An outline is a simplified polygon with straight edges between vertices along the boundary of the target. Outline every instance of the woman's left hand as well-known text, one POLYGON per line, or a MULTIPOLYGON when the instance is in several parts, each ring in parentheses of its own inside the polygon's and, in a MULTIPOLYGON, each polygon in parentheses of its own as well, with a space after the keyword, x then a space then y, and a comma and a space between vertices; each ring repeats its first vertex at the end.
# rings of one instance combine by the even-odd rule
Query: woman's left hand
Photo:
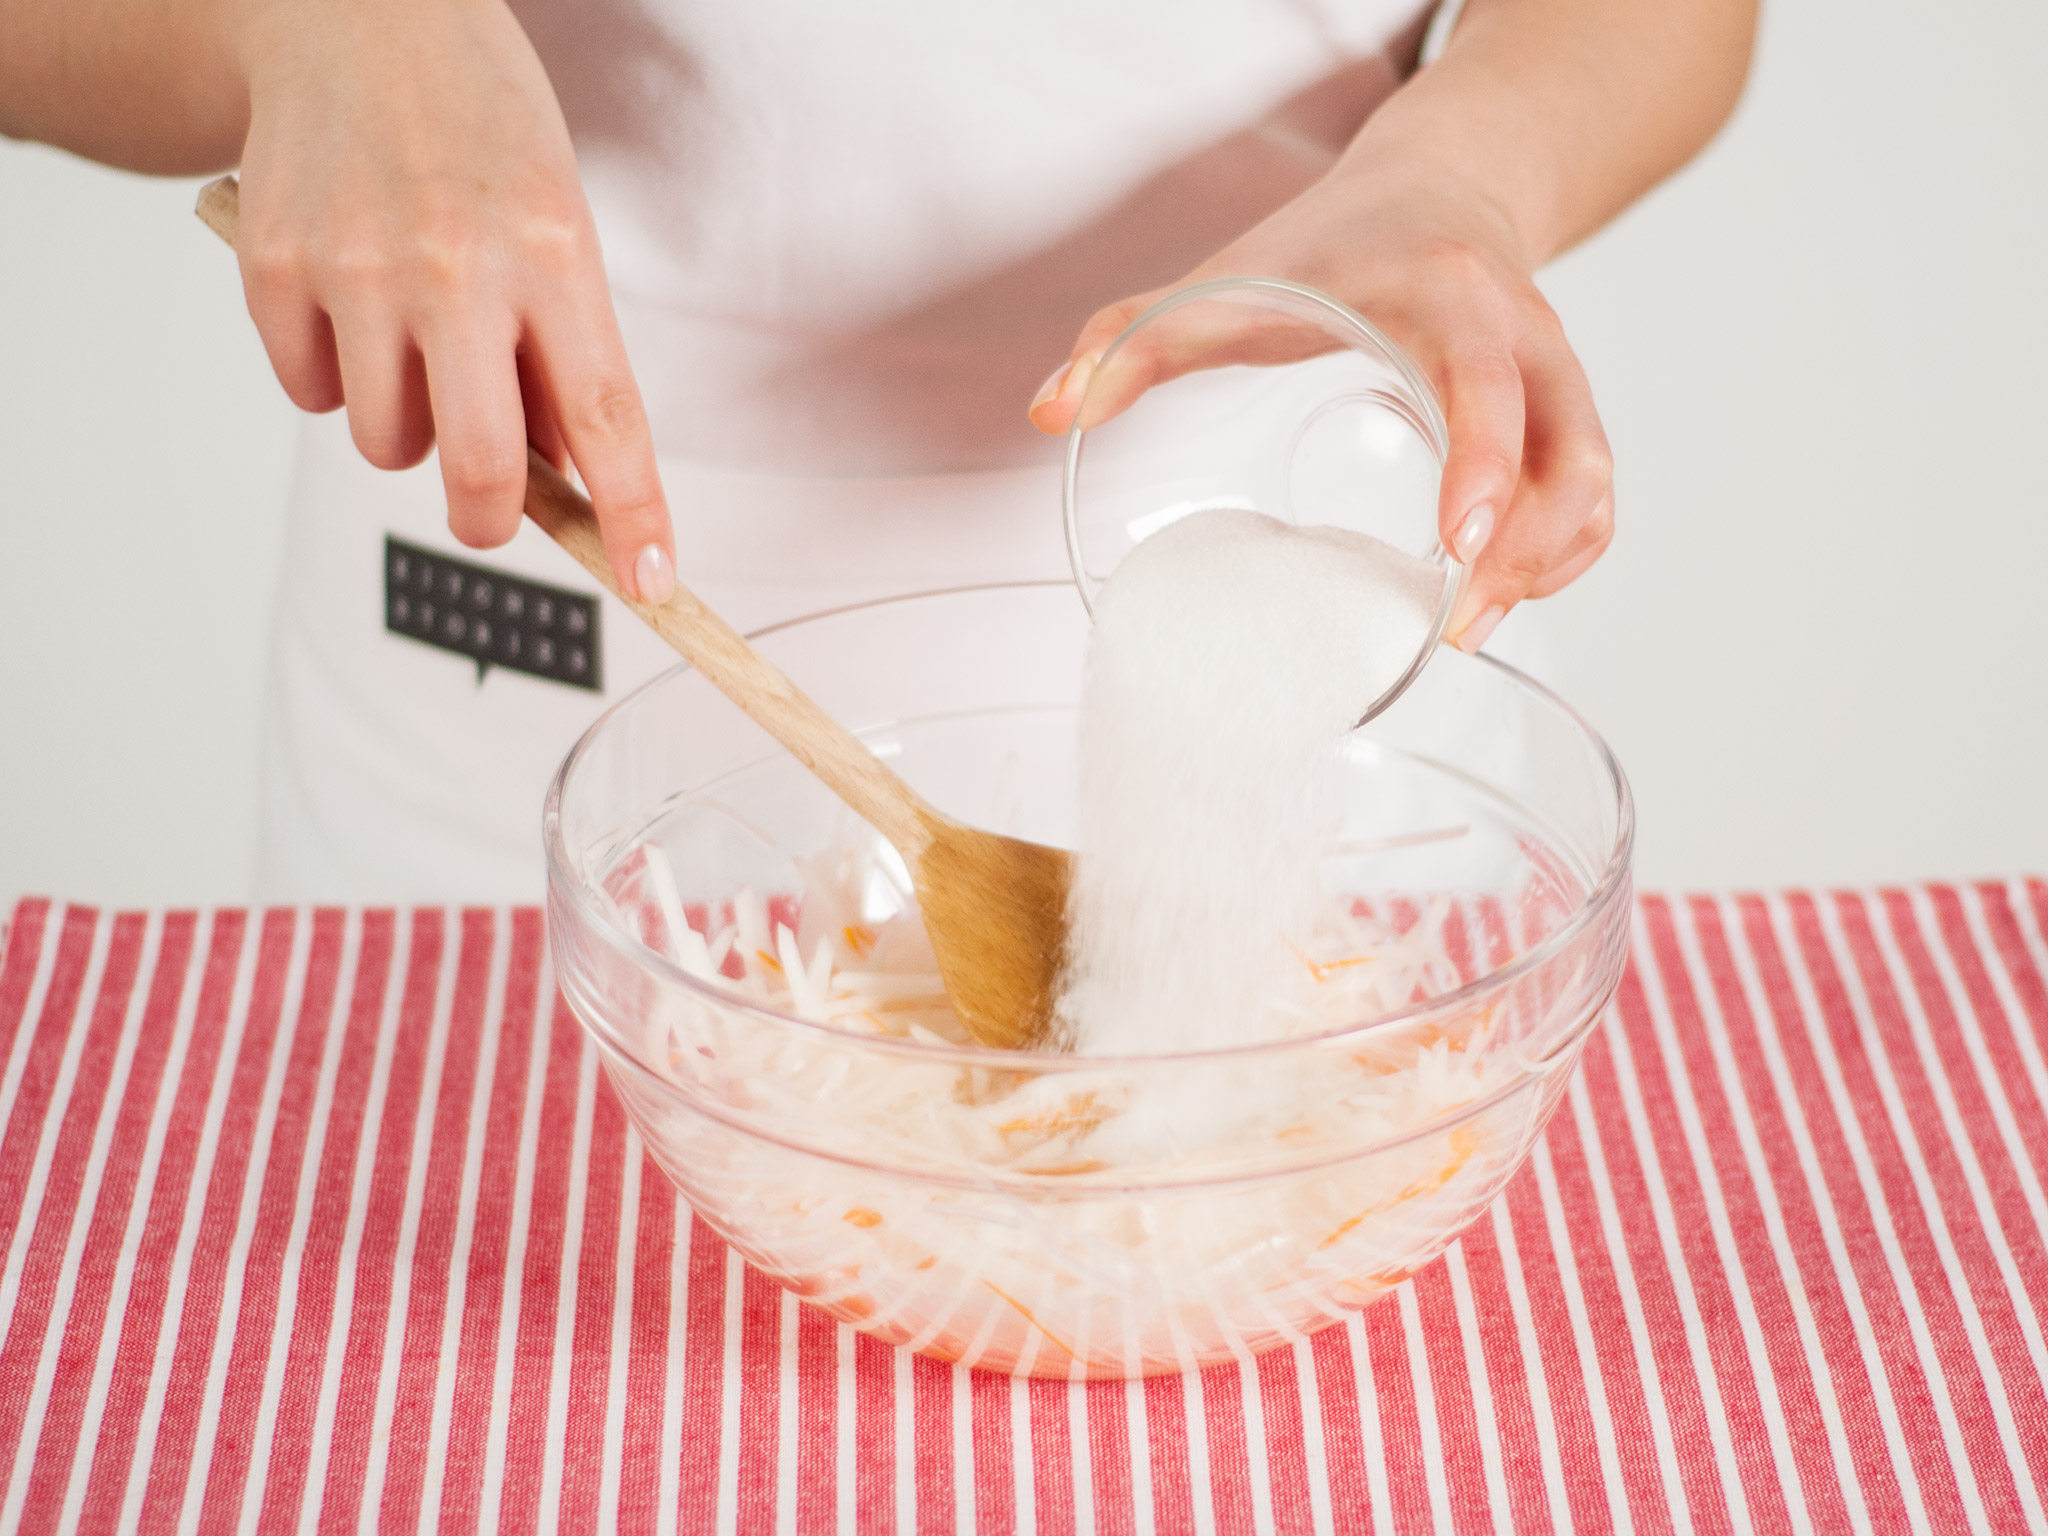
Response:
MULTIPOLYGON (((1463 650, 1476 651, 1516 602, 1556 592, 1584 572, 1606 548, 1613 534, 1612 462, 1588 382, 1554 312, 1531 281, 1534 264, 1506 213, 1440 175, 1347 162, 1182 280, 1100 310, 1083 327, 1069 358, 1029 408, 1033 423, 1049 434, 1068 430, 1109 343, 1145 309, 1179 287, 1224 275, 1282 277, 1317 287, 1350 305, 1388 333, 1433 381, 1449 425, 1449 454, 1442 473, 1439 518, 1443 545, 1473 570, 1448 634, 1463 650)), ((1166 325, 1155 338, 1121 349, 1097 383, 1086 427, 1115 415, 1154 384, 1203 368, 1290 360, 1329 346, 1250 310, 1227 330, 1166 325)))

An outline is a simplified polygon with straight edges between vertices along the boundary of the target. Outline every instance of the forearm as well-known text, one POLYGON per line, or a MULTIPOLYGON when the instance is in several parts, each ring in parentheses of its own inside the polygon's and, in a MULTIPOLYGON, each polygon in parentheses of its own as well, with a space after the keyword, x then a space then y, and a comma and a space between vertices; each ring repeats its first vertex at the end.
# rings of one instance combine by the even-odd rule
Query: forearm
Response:
POLYGON ((46 142, 108 164, 151 173, 194 174, 232 166, 239 157, 248 124, 248 95, 235 38, 240 0, 0 0, 0 134, 46 142))
POLYGON ((1732 111, 1748 70, 1757 0, 1471 0, 1446 50, 1375 114, 1347 152, 1337 174, 1386 181, 1440 180, 1475 196, 1507 225, 1532 270, 1595 230, 1698 151, 1732 111))

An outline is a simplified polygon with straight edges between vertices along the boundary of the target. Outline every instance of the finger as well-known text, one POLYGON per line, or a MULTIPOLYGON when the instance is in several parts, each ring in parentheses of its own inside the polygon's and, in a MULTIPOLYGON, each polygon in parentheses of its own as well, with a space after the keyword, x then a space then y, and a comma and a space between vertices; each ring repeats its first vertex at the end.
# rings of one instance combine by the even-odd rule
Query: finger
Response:
POLYGON ((1532 589, 1528 595, 1532 599, 1541 599, 1562 590, 1583 575, 1596 563, 1604 552, 1604 548, 1590 548, 1577 554, 1568 555, 1563 562, 1532 589))
POLYGON ((1474 648, 1467 631, 1491 627, 1486 615, 1503 615, 1569 558, 1578 537, 1612 493, 1612 460, 1586 378, 1559 332, 1520 353, 1526 412, 1522 467, 1513 498, 1477 563, 1449 632, 1457 643, 1474 648))
POLYGON ((526 478, 526 432, 511 327, 473 322, 449 326, 426 347, 426 368, 434 431, 447 498, 449 529, 460 542, 481 549, 509 542, 520 526, 526 478))
POLYGON ((538 371, 528 351, 522 347, 516 353, 518 383, 523 407, 527 442, 558 470, 566 472, 569 466, 567 448, 538 371))
POLYGON ((647 416, 609 302, 601 292, 579 304, 549 308, 530 316, 528 338, 532 364, 567 448, 590 493, 612 567, 622 589, 654 604, 666 600, 674 585, 673 527, 660 484, 647 416))
POLYGON ((335 318, 339 363, 352 438, 365 459, 380 468, 397 471, 418 464, 433 445, 433 420, 428 398, 423 360, 407 331, 385 314, 364 315, 341 309, 335 318))
POLYGON ((1586 572, 1606 551, 1611 544, 1614 532, 1613 499, 1611 493, 1584 526, 1576 539, 1560 558, 1558 565, 1532 586, 1528 594, 1529 598, 1543 598, 1562 590, 1586 572))
POLYGON ((270 248, 252 249, 246 244, 239 252, 247 305, 273 369, 289 399, 302 410, 318 413, 332 411, 343 403, 344 393, 333 329, 326 313, 314 300, 296 258, 270 248))
POLYGON ((1092 373, 1102 354, 1127 326, 1155 300, 1156 295, 1148 293, 1123 300, 1098 311, 1084 324, 1067 361, 1048 378, 1026 412, 1033 425, 1049 435, 1068 431, 1087 391, 1092 373))
POLYGON ((1329 332, 1295 314, 1263 305, 1254 294, 1197 298, 1151 320, 1136 335, 1123 335, 1129 326, 1172 290, 1160 290, 1131 298, 1096 313, 1082 329, 1069 363, 1046 382, 1030 409, 1030 418, 1041 431, 1057 434, 1078 423, 1088 430, 1120 414, 1152 387, 1198 370, 1233 365, 1270 365, 1307 359, 1341 345, 1329 332))
POLYGON ((1523 376, 1510 351, 1503 349, 1471 352, 1451 358, 1438 372, 1449 437, 1448 451, 1440 484, 1439 525, 1443 545, 1462 563, 1471 566, 1492 539, 1503 511, 1511 504, 1522 472, 1527 412, 1523 376))

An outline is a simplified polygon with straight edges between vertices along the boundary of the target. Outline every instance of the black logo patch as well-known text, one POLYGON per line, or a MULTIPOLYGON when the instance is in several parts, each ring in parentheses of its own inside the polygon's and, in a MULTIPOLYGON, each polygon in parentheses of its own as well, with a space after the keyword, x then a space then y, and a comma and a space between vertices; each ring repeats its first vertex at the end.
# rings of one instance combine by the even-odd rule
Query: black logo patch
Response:
POLYGON ((387 536, 385 554, 385 629, 472 660, 477 664, 479 684, 490 667, 497 666, 572 686, 602 691, 598 599, 507 574, 387 536))

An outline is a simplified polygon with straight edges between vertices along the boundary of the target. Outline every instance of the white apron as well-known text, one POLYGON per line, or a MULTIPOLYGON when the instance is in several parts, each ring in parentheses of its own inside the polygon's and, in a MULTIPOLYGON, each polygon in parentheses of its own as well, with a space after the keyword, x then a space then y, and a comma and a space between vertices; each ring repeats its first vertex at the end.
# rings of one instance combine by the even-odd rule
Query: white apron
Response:
MULTIPOLYGON (((1014 8, 935 0, 514 0, 559 92, 603 244, 624 334, 648 406, 675 528, 679 576, 743 629, 862 598, 982 581, 1065 576, 1057 442, 1030 429, 1024 408, 1097 306, 1179 276, 1314 180, 1414 60, 1427 7, 1411 0, 1214 0, 1186 4, 1051 0, 1014 8)), ((608 704, 675 662, 674 655, 529 525, 504 549, 468 552, 449 537, 437 464, 388 475, 361 462, 339 415, 306 421, 294 480, 262 740, 259 894, 286 900, 535 900, 542 889, 539 819, 547 782, 574 740, 608 704), (476 663, 395 624, 389 539, 598 599, 590 650, 597 689, 476 663)))

